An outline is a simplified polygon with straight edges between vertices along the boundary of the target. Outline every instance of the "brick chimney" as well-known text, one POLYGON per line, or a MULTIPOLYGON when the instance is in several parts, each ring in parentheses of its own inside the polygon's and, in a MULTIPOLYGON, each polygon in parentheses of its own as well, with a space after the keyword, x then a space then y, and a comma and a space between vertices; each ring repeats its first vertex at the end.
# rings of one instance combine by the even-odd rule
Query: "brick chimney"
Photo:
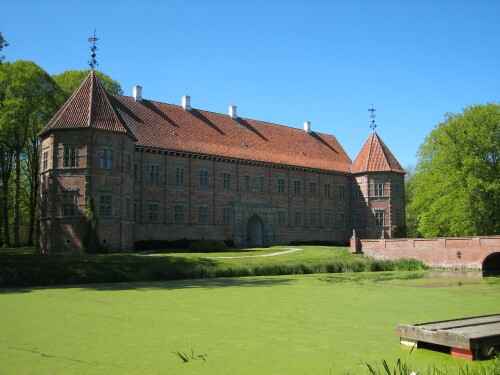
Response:
POLYGON ((189 95, 188 97, 187 95, 182 97, 182 106, 184 110, 189 111, 191 110, 190 99, 191 99, 189 95))
POLYGON ((133 87, 133 96, 136 102, 141 102, 142 100, 142 87, 138 85, 134 86, 133 87))

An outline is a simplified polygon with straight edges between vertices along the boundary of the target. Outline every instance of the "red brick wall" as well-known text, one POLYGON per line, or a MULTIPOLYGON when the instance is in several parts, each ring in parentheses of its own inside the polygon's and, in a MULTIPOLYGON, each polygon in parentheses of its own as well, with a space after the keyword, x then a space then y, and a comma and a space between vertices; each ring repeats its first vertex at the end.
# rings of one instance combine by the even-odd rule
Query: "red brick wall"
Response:
MULTIPOLYGON (((483 262, 488 255, 496 252, 500 252, 500 236, 491 236, 487 237, 434 238, 416 239, 384 239, 376 240, 358 239, 358 245, 363 253, 367 256, 377 259, 391 259, 412 258, 420 260, 429 266, 435 268, 472 269, 481 269, 483 262)), ((355 239, 351 239, 351 247, 352 251, 356 251, 356 243, 355 239)))

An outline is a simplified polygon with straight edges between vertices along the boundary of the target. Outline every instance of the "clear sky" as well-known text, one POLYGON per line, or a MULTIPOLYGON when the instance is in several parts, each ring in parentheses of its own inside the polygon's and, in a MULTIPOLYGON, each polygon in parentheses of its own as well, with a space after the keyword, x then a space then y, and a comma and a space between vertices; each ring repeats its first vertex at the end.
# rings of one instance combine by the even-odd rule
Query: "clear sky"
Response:
POLYGON ((126 95, 132 95, 132 85, 142 85, 144 98, 180 105, 182 95, 190 95, 192 107, 226 114, 228 105, 237 105, 239 116, 300 128, 304 121, 311 121, 313 131, 335 135, 351 158, 355 158, 371 131, 368 109, 373 105, 376 110, 377 132, 404 167, 415 164, 418 147, 435 125, 443 121, 447 112, 458 113, 469 105, 499 102, 500 78, 500 0, 345 0, 341 1, 301 0, 172 0, 158 1, 100 0, 77 1, 2 0, 0 7, 0 30, 10 45, 2 51, 8 61, 22 59, 34 61, 51 75, 72 69, 85 70, 90 56, 88 37, 97 29, 99 69, 120 82, 126 95))

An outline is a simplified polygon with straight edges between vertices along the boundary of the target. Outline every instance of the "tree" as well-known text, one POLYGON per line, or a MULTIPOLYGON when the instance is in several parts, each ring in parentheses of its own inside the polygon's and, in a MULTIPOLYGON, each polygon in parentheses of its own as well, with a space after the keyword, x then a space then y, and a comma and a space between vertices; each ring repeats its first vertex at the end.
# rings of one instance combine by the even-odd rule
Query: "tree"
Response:
MULTIPOLYGON (((0 33, 0 52, 4 49, 2 48, 9 46, 8 42, 5 40, 1 32, 0 33)), ((2 62, 5 58, 5 56, 1 55, 0 56, 0 64, 1 66, 2 62)))
MULTIPOLYGON (((51 76, 61 89, 65 95, 64 102, 76 90, 88 75, 90 72, 90 70, 81 71, 75 70, 69 70, 57 75, 51 76)), ((107 75, 103 73, 95 71, 107 93, 118 95, 124 94, 120 84, 107 75)))
MULTIPOLYGON (((14 246, 20 246, 20 237, 19 232, 21 216, 21 199, 22 165, 27 166, 26 177, 29 182, 29 209, 30 233, 28 237, 28 243, 32 244, 37 203, 39 160, 39 140, 37 134, 55 113, 59 104, 56 98, 59 88, 46 72, 33 62, 20 60, 11 64, 7 63, 1 66, 0 83, 0 95, 2 112, 0 116, 0 137, 6 158, 5 165, 8 161, 7 155, 12 155, 15 176, 14 185, 13 230, 14 246)), ((7 225, 4 230, 8 229, 7 225)))
POLYGON ((420 146, 418 156, 417 172, 409 182, 409 186, 412 197, 408 207, 409 215, 417 219, 419 232, 425 237, 436 236, 463 236, 500 234, 500 105, 495 104, 469 106, 459 114, 447 114, 444 122, 437 125, 420 146))

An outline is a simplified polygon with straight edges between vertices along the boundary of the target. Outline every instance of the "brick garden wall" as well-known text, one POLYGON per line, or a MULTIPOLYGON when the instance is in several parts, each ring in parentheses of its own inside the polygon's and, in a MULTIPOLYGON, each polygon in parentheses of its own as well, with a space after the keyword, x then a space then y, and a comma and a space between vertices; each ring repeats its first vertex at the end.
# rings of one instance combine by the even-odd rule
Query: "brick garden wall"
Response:
POLYGON ((481 269, 484 261, 487 256, 493 253, 500 253, 500 236, 490 236, 486 237, 433 238, 417 239, 390 239, 368 240, 355 238, 351 238, 351 251, 363 252, 367 256, 377 259, 385 259, 392 260, 404 258, 412 258, 417 259, 434 268, 471 269, 481 269))

